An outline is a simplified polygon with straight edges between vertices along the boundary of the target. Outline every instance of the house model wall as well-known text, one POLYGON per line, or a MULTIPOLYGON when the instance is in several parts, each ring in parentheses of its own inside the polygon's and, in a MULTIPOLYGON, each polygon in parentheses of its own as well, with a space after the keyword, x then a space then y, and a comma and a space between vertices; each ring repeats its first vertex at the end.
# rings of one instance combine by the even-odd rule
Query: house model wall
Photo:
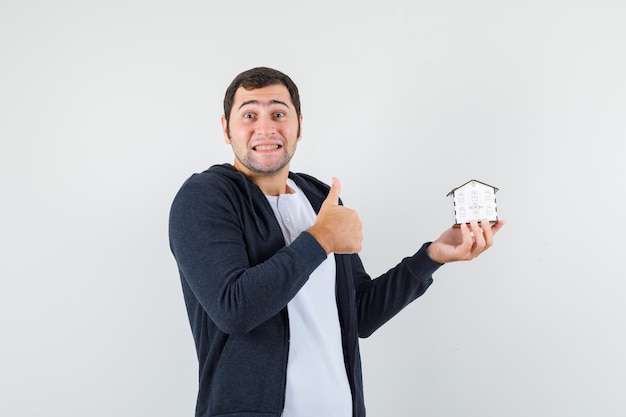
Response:
POLYGON ((492 223, 498 221, 496 200, 495 193, 499 190, 497 188, 476 180, 471 180, 466 183, 450 191, 447 196, 452 196, 454 204, 454 210, 455 222, 457 225, 470 222, 472 220, 481 220, 486 218, 492 223))

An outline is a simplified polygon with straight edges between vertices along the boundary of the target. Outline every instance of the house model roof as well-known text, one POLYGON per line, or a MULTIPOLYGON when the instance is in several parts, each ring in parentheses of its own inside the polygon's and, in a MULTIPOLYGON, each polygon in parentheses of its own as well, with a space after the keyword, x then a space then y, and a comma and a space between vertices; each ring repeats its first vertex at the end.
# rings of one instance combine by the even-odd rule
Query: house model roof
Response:
POLYGON ((466 186, 467 185, 471 183, 477 183, 490 187, 494 189, 494 193, 500 190, 499 189, 499 188, 474 179, 472 179, 461 185, 451 190, 447 195, 448 196, 449 196, 453 195, 455 191, 466 186))

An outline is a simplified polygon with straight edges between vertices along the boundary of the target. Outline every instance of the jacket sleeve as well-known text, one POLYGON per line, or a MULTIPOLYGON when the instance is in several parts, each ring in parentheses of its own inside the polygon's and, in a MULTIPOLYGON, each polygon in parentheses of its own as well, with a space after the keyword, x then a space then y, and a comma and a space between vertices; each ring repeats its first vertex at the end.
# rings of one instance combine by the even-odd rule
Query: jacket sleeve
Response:
POLYGON ((245 334, 281 311, 305 283, 313 270, 326 259, 326 253, 312 235, 304 232, 288 246, 282 248, 261 263, 253 264, 249 258, 249 244, 264 245, 260 238, 252 242, 244 236, 245 232, 237 205, 220 189, 188 180, 177 194, 171 208, 169 226, 170 247, 177 263, 182 278, 186 282, 201 306, 218 328, 227 334, 245 334))
POLYGON ((368 337, 377 329, 389 320, 410 303, 423 294, 433 282, 432 274, 442 265, 431 260, 426 251, 429 243, 425 243, 413 256, 405 258, 396 266, 377 278, 371 279, 365 271, 360 259, 357 255, 352 256, 352 265, 353 277, 356 290, 356 297, 359 337, 368 337))

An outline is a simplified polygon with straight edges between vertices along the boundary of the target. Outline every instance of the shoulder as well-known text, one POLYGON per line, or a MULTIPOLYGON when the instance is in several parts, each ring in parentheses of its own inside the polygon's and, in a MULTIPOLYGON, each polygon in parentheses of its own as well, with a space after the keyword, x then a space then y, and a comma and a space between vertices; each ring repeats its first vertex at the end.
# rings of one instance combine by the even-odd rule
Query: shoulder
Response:
POLYGON ((245 178, 235 170, 226 165, 216 165, 202 172, 193 174, 185 180, 177 192, 173 200, 171 209, 173 213, 183 213, 187 214, 202 212, 206 213, 231 211, 235 208, 245 203, 252 191, 250 186, 245 178))
POLYGON ((181 186, 176 196, 176 199, 188 196, 205 196, 215 194, 212 198, 223 196, 225 197, 231 194, 245 193, 249 193, 251 183, 246 179, 244 175, 238 172, 228 163, 223 165, 215 165, 202 172, 192 174, 181 186))
POLYGON ((231 181, 238 175, 237 171, 228 164, 223 165, 214 165, 202 172, 194 173, 185 181, 181 187, 182 190, 187 187, 208 186, 217 186, 229 183, 229 177, 231 181))

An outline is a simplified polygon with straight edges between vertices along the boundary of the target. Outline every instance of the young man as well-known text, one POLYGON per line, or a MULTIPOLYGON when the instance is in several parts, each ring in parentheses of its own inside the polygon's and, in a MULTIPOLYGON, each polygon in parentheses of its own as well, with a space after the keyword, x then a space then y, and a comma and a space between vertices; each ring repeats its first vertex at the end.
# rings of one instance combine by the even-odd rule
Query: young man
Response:
POLYGON ((444 263, 475 258, 493 244, 493 237, 504 223, 500 222, 492 227, 487 220, 447 230, 434 242, 425 244, 415 253, 375 280, 368 276, 357 253, 361 250, 361 225, 357 212, 340 204, 340 182, 334 178, 331 188, 309 175, 291 173, 288 166, 301 138, 302 118, 297 87, 287 75, 269 68, 254 68, 237 76, 226 91, 222 124, 226 143, 231 145, 235 156, 234 164, 217 165, 188 179, 175 197, 170 214, 170 245, 179 268, 183 291, 199 361, 199 390, 195 416, 282 417, 365 417, 358 337, 367 337, 412 301, 424 293, 432 282, 432 274, 444 263))

